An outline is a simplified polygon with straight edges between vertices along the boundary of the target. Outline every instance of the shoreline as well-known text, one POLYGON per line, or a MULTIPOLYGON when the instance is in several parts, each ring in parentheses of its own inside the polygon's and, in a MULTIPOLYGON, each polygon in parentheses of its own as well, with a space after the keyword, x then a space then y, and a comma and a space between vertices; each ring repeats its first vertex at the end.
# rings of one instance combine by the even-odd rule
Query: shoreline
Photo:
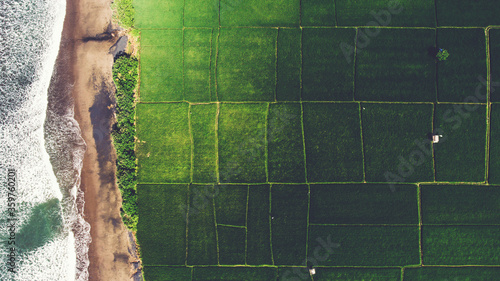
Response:
POLYGON ((87 147, 83 160, 83 166, 81 172, 81 189, 84 193, 84 218, 90 225, 91 242, 88 249, 89 280, 132 280, 133 266, 136 259, 129 237, 129 232, 124 225, 120 216, 121 194, 116 184, 115 167, 116 156, 110 136, 114 115, 113 109, 115 88, 112 78, 113 55, 109 54, 109 48, 119 39, 112 36, 104 38, 100 35, 113 35, 108 32, 112 19, 111 0, 67 0, 66 13, 59 52, 56 62, 53 80, 51 86, 55 96, 51 102, 57 102, 57 107, 74 106, 74 116, 80 127, 81 133, 87 147))

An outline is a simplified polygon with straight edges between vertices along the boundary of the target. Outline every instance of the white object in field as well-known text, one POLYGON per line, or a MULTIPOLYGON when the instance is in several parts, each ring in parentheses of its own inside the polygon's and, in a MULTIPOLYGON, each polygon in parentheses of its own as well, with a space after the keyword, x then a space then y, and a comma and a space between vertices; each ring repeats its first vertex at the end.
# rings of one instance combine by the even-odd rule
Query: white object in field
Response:
POLYGON ((315 268, 311 268, 309 269, 310 275, 315 275, 316 273, 315 268))
POLYGON ((432 142, 434 143, 438 143, 440 139, 441 136, 442 138, 442 135, 433 135, 432 138, 432 142))

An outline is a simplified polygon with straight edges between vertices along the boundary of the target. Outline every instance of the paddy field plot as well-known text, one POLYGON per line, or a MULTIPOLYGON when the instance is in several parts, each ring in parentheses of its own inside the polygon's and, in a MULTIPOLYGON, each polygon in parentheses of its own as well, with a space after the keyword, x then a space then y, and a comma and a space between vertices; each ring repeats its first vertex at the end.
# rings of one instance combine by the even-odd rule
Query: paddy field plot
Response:
POLYGON ((390 280, 395 281, 400 281, 401 273, 399 268, 385 268, 381 269, 367 268, 323 268, 318 269, 317 273, 314 277, 314 280, 337 280, 341 281, 356 280, 361 280, 384 281, 390 280))
POLYGON ((395 1, 373 0, 351 1, 353 0, 336 0, 336 7, 337 21, 339 26, 387 26, 410 27, 435 27, 435 1, 431 0, 409 1, 395 1))
POLYGON ((348 104, 328 103, 303 103, 305 150, 308 182, 336 182, 361 181, 363 177, 363 165, 359 113, 359 108, 358 104, 352 103, 348 104))
POLYGON ((434 58, 428 54, 428 49, 435 47, 435 29, 382 29, 364 28, 358 30, 357 37, 356 71, 355 99, 361 101, 375 101, 428 102, 435 101, 436 97, 436 63, 434 58), (367 34, 378 34, 375 38, 367 34))
POLYGON ((491 125, 489 159, 490 159, 489 164, 489 183, 494 184, 500 184, 500 104, 493 104, 491 108, 491 121, 490 127, 491 125))
MULTIPOLYGON (((489 33, 490 53, 491 59, 490 57, 491 79, 491 87, 490 100, 494 102, 500 102, 500 29, 490 29, 489 33)), ((483 87, 485 87, 484 80, 483 81, 483 87)))
POLYGON ((486 27, 492 25, 500 25, 500 20, 497 15, 500 13, 500 7, 497 2, 487 0, 469 1, 440 0, 436 2, 437 20, 438 26, 477 27, 486 27))
POLYGON ((486 134, 486 106, 482 105, 444 104, 438 104, 435 110, 435 122, 434 127, 443 137, 439 144, 434 145, 436 177, 436 181, 465 182, 480 182, 485 181, 485 156, 486 134))
POLYGON ((468 280, 472 281, 493 280, 500 274, 500 268, 478 267, 447 268, 445 267, 422 267, 420 268, 411 268, 405 269, 404 274, 404 280, 413 281, 436 280, 468 280))
POLYGON ((363 132, 363 140, 365 160, 366 180, 370 182, 389 182, 393 181, 412 182, 433 181, 433 169, 432 148, 427 136, 432 130, 433 104, 375 104, 361 103, 361 109, 363 132))

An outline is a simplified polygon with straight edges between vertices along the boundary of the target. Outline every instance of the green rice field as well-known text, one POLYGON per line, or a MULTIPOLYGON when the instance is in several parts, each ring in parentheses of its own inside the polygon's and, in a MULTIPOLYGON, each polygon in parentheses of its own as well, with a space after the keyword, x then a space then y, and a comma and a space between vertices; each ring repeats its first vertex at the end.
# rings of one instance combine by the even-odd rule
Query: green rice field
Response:
POLYGON ((134 0, 135 26, 140 32, 140 83, 136 113, 139 217, 137 232, 145 280, 290 280, 411 281, 500 280, 500 16, 500 5, 494 1, 438 0, 134 0), (435 53, 440 49, 447 49, 450 55, 445 61, 438 61, 435 53), (432 135, 439 136, 439 143, 431 142, 432 135), (311 276, 307 268, 313 266, 316 273, 311 276))

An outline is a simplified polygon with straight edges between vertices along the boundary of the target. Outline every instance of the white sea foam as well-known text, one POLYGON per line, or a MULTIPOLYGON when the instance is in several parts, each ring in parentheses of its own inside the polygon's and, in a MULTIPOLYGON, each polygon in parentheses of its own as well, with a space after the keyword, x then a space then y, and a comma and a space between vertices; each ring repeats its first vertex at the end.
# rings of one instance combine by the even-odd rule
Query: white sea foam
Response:
MULTIPOLYGON (((47 110, 47 93, 59 48, 66 7, 66 0, 41 1, 37 0, 18 0, 14 1, 2 1, 0 6, 0 68, 0 166, 0 240, 4 243, 8 235, 6 227, 7 205, 7 191, 5 186, 8 168, 17 169, 17 233, 16 243, 21 245, 26 242, 20 240, 20 231, 26 231, 28 224, 40 211, 37 207, 54 199, 58 200, 55 214, 62 220, 62 228, 49 229, 52 234, 47 241, 36 243, 23 250, 18 249, 17 274, 12 274, 4 270, 8 249, 4 246, 0 246, 0 265, 4 269, 0 271, 0 280, 87 280, 89 232, 90 226, 82 219, 83 205, 83 195, 79 189, 82 160, 85 149, 78 125, 74 119, 72 109, 68 109, 66 115, 51 119, 47 110), (60 165, 63 169, 53 169, 47 149, 64 147, 71 157, 60 157, 71 160, 70 165, 60 165), (49 125, 45 127, 55 131, 44 132, 46 117, 49 125), (63 146, 64 140, 72 140, 71 146, 63 146)), ((34 237, 39 233, 26 233, 34 237)), ((51 153, 62 151, 55 149, 51 153)))

